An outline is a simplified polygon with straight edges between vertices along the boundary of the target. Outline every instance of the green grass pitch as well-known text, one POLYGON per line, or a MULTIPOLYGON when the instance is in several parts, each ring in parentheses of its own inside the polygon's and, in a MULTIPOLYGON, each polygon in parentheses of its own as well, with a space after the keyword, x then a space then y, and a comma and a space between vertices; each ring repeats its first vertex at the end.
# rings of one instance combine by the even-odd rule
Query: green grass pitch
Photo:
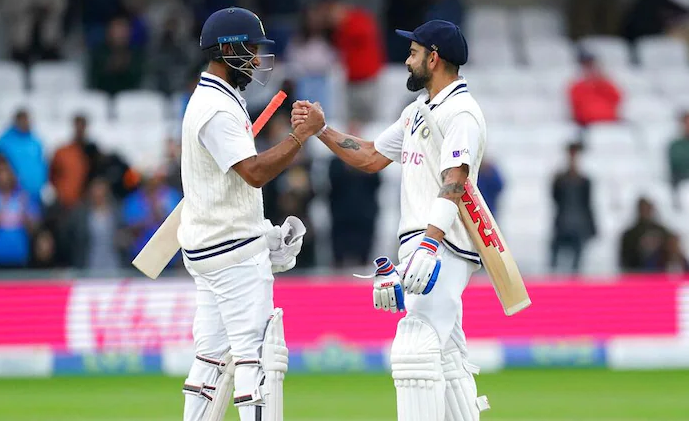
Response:
MULTIPOLYGON (((492 374, 482 374, 477 378, 480 394, 487 394, 493 409, 483 413, 482 420, 556 421, 595 420, 599 421, 664 420, 689 420, 689 371, 652 371, 618 372, 603 370, 577 370, 544 369, 540 370, 510 370, 492 374)), ((46 379, 0 379, 0 419, 16 421, 80 421, 95 420, 118 421, 166 421, 181 420, 183 399, 180 389, 183 379, 158 376, 112 377, 62 377, 46 379)), ((384 374, 303 375, 288 374, 285 385, 285 421, 392 421, 396 420, 394 393, 391 379, 384 374)), ((237 420, 235 409, 230 408, 227 420, 237 420)))

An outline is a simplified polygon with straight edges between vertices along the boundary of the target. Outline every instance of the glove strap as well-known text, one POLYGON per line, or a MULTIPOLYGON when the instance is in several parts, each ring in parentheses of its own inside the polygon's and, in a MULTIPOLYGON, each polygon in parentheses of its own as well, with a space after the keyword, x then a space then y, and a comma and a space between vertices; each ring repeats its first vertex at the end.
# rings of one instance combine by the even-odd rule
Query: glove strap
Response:
POLYGON ((436 254, 439 246, 439 242, 436 240, 432 238, 428 237, 424 237, 419 246, 419 249, 424 249, 428 251, 433 254, 436 254))
POLYGON ((374 262, 376 266, 376 275, 387 276, 393 274, 395 270, 394 266, 391 261, 388 257, 383 256, 383 257, 376 258, 374 262))

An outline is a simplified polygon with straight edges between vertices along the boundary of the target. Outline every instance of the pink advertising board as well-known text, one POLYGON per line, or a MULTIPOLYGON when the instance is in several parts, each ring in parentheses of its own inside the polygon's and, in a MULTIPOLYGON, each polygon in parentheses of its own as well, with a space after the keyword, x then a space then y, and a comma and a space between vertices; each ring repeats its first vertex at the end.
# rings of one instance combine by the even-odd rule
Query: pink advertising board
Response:
MULTIPOLYGON (((187 280, 145 281, 139 280, 85 281, 57 282, 0 282, 0 346, 19 345, 46 345, 58 350, 84 351, 91 350, 156 350, 163 346, 190 345, 194 309, 194 285, 187 280)), ((682 294, 687 295, 689 282, 650 277, 642 280, 621 278, 617 282, 589 283, 570 281, 554 284, 539 282, 528 284, 534 306, 513 317, 505 317, 490 285, 479 284, 470 286, 465 293, 465 329, 468 337, 475 339, 497 339, 502 341, 542 339, 607 339, 620 336, 678 336, 687 324, 686 306, 680 304, 682 294)), ((378 347, 388 343, 394 335, 396 323, 400 316, 376 311, 371 307, 371 290, 368 285, 345 279, 319 279, 291 278, 277 281, 275 287, 275 305, 284 308, 287 339, 292 346, 309 346, 331 339, 360 346, 378 347)))

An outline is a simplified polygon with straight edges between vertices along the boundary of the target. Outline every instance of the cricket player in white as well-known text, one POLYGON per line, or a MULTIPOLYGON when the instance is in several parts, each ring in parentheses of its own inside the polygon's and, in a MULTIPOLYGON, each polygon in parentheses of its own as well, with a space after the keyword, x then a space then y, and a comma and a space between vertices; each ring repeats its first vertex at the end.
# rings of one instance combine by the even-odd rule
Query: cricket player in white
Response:
POLYGON ((214 12, 203 25, 200 46, 210 62, 188 104, 183 121, 182 150, 182 179, 185 198, 178 235, 186 268, 195 281, 197 288, 197 308, 193 328, 196 356, 184 386, 185 400, 184 421, 221 421, 231 398, 238 408, 241 421, 282 421, 282 384, 289 360, 282 325, 282 311, 273 307, 273 273, 291 269, 295 265, 305 231, 303 224, 296 217, 288 217, 282 226, 274 226, 264 218, 261 187, 274 178, 288 166, 306 140, 324 126, 324 121, 312 116, 313 124, 306 123, 293 131, 279 144, 261 154, 257 154, 245 102, 239 93, 252 80, 264 84, 271 69, 274 56, 258 53, 259 46, 274 43, 266 38, 262 23, 254 13, 242 8, 229 8, 214 12))
MULTIPOLYGON (((480 257, 460 219, 458 206, 466 178, 476 183, 486 138, 486 125, 480 108, 468 90, 465 79, 459 76, 459 69, 468 59, 467 43, 459 28, 450 22, 435 20, 426 23, 412 32, 397 30, 398 34, 411 40, 410 54, 406 62, 411 74, 406 87, 412 91, 425 90, 416 101, 405 108, 399 120, 382 133, 373 143, 327 128, 319 137, 333 152, 350 165, 367 172, 378 172, 394 161, 402 165, 401 218, 399 229, 399 267, 404 268, 401 278, 389 259, 383 256, 375 260, 374 307, 390 311, 407 310, 407 314, 399 323, 391 351, 392 374, 397 392, 397 412, 399 421, 477 421, 481 411, 489 407, 485 396, 479 397, 473 376, 479 368, 469 363, 465 336, 462 329, 462 294, 472 273, 481 267, 480 257), (434 139, 429 126, 419 111, 419 104, 425 102, 445 139, 434 139)), ((293 106, 292 123, 296 129, 316 118, 317 105, 298 100, 293 106)))

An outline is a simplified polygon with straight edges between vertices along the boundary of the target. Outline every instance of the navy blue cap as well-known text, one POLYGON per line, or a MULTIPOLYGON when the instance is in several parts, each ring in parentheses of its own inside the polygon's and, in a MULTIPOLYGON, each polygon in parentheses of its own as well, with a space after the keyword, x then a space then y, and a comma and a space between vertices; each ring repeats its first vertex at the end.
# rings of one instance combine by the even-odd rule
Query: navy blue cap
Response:
POLYGON ((457 66, 463 66, 468 60, 468 46, 466 40, 459 27, 452 22, 441 20, 431 20, 416 28, 413 32, 401 30, 394 31, 399 35, 410 40, 414 41, 432 51, 436 51, 441 58, 457 66))
POLYGON ((274 41, 266 38, 265 31, 262 23, 256 14, 246 9, 236 7, 232 7, 215 11, 206 21, 202 29, 200 40, 200 47, 204 50, 220 44, 242 42, 261 45, 270 44, 274 44, 274 41))

